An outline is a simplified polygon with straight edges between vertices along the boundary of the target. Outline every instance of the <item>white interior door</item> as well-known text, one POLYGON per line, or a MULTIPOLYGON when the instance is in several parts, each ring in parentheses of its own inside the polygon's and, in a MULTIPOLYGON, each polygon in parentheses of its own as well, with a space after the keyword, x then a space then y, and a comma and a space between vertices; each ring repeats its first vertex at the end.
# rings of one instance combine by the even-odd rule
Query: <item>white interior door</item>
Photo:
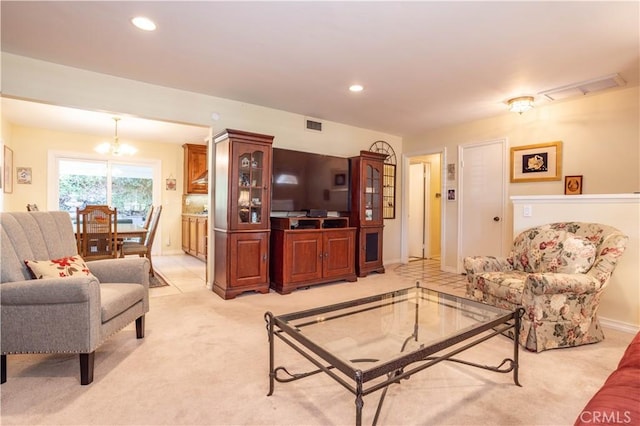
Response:
POLYGON ((424 163, 410 164, 409 176, 410 180, 409 217, 409 240, 408 253, 410 258, 425 258, 425 244, 426 240, 425 229, 426 214, 425 203, 425 168, 424 163))
POLYGON ((506 140, 500 140, 465 146, 460 147, 459 154, 461 169, 461 191, 459 205, 461 221, 459 233, 459 247, 458 270, 461 271, 462 260, 467 256, 480 255, 489 255, 498 256, 503 255, 505 198, 506 140))

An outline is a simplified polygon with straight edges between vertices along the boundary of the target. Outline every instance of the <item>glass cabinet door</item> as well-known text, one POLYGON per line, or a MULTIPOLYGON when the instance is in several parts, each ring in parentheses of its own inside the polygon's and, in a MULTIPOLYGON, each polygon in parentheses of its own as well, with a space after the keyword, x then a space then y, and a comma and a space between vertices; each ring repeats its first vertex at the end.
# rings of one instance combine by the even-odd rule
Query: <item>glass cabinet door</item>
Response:
POLYGON ((365 164, 364 171, 364 180, 365 184, 364 191, 364 217, 361 219, 366 222, 378 222, 382 220, 382 214, 381 210, 382 204, 382 196, 381 192, 382 184, 382 174, 380 169, 374 165, 369 164, 365 164))
POLYGON ((264 226, 264 220, 268 221, 268 202, 265 198, 268 194, 266 190, 268 182, 265 181, 265 173, 269 167, 268 160, 268 156, 262 147, 246 147, 251 149, 241 151, 237 158, 237 168, 238 172, 237 193, 236 223, 240 228, 259 226, 264 226))

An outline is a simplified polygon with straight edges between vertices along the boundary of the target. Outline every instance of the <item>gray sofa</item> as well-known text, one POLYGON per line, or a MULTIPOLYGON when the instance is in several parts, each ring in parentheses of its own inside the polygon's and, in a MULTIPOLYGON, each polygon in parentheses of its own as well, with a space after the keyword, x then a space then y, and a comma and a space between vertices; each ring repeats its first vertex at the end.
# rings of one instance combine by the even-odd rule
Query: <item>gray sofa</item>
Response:
POLYGON ((65 212, 0 212, 1 252, 0 297, 1 313, 0 322, 1 384, 7 380, 7 354, 44 353, 79 353, 81 385, 92 383, 95 350, 108 338, 135 320, 137 338, 144 338, 144 315, 149 309, 149 261, 145 258, 132 258, 99 260, 86 263, 92 276, 77 274, 69 277, 34 279, 24 260, 43 261, 77 255, 77 247, 70 215, 65 212))

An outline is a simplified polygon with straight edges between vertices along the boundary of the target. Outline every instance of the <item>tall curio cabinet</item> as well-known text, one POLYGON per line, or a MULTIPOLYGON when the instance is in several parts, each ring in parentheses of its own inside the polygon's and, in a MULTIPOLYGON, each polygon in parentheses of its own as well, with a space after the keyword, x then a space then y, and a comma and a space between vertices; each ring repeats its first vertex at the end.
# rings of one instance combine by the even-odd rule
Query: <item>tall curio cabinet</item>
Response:
POLYGON ((385 154, 367 151, 361 151, 359 156, 351 158, 351 200, 350 225, 357 228, 356 272, 359 277, 367 276, 371 272, 384 273, 382 253, 383 241, 383 199, 384 161, 387 155, 385 154))
POLYGON ((230 299, 243 292, 254 291, 266 294, 269 290, 270 186, 271 182, 272 136, 228 129, 214 137, 215 154, 214 245, 214 276, 213 291, 224 299, 230 299))

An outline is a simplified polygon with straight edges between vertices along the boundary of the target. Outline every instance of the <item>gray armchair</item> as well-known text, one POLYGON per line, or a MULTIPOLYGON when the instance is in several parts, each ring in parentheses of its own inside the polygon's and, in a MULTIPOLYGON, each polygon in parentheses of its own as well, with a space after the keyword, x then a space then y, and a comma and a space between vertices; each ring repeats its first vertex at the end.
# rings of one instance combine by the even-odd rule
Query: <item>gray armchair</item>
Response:
POLYGON ((67 212, 22 212, 0 213, 1 251, 0 295, 1 315, 0 320, 1 384, 7 379, 7 354, 42 353, 79 353, 82 386, 92 382, 95 350, 108 338, 135 320, 137 338, 144 338, 144 315, 149 309, 149 261, 144 258, 112 259, 85 262, 91 274, 75 274, 69 277, 34 279, 32 273, 25 264, 25 260, 42 261, 77 256, 77 247, 71 219, 67 212))

